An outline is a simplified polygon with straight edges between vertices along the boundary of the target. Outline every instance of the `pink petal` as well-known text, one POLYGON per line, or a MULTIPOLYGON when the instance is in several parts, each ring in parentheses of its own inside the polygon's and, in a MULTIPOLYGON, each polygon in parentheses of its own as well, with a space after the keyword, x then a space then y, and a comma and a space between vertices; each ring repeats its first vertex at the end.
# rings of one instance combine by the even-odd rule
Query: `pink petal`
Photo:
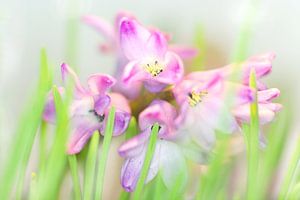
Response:
POLYGON ((111 105, 117 108, 118 109, 119 109, 128 113, 131 114, 131 109, 128 101, 122 94, 116 93, 110 93, 109 96, 110 94, 111 101, 111 105))
POLYGON ((153 32, 147 41, 146 46, 147 56, 161 60, 163 60, 164 57, 167 51, 167 42, 164 36, 160 33, 156 31, 154 32, 153 32))
POLYGON ((103 115, 108 108, 111 102, 111 98, 107 95, 95 95, 94 97, 93 95, 94 103, 94 109, 98 115, 103 115))
POLYGON ((129 62, 125 67, 122 76, 122 82, 127 85, 132 83, 132 84, 137 81, 140 81, 147 78, 148 76, 148 74, 138 65, 140 64, 135 61, 131 61, 133 62, 129 62))
POLYGON ((123 157, 131 157, 139 155, 140 153, 143 149, 150 135, 151 131, 150 129, 147 129, 145 130, 139 134, 128 140, 123 143, 118 149, 119 154, 123 157))
POLYGON ((90 90, 92 94, 96 95, 97 94, 103 94, 107 92, 116 82, 115 78, 114 78, 111 76, 103 74, 93 74, 95 75, 91 75, 88 79, 88 85, 90 90))
POLYGON ((146 56, 145 53, 145 46, 146 42, 150 36, 151 34, 148 30, 141 25, 135 20, 126 18, 123 18, 121 22, 120 29, 120 44, 123 51, 126 56, 129 60, 137 60, 142 58, 146 56))
POLYGON ((175 126, 174 122, 176 117, 176 110, 172 105, 165 101, 161 100, 155 100, 143 111, 140 113, 139 118, 139 125, 141 130, 144 130, 150 127, 155 123, 158 122, 161 127, 159 132, 159 136, 165 138, 170 137, 174 135, 173 129, 175 126))
POLYGON ((275 98, 279 96, 280 94, 280 93, 279 89, 275 88, 270 88, 272 89, 261 90, 263 91, 258 91, 257 95, 258 97, 258 102, 266 102, 270 101, 275 98))
POLYGON ((63 63, 61 66, 61 68, 62 78, 64 82, 67 80, 65 80, 69 75, 75 85, 75 96, 80 98, 88 94, 88 93, 83 87, 81 84, 79 79, 77 75, 67 64, 63 63))
MULTIPOLYGON (((56 119, 56 112, 55 108, 54 99, 52 91, 51 90, 48 94, 46 102, 43 113, 43 119, 47 122, 51 123, 55 123, 56 119)), ((59 95, 64 95, 65 91, 63 87, 58 87, 58 92, 61 94, 59 95)))
POLYGON ((170 84, 174 84, 178 82, 182 79, 184 72, 183 64, 181 58, 180 60, 179 56, 171 52, 167 52, 165 58, 165 62, 164 60, 165 67, 164 71, 157 76, 155 80, 156 80, 161 83, 170 84))

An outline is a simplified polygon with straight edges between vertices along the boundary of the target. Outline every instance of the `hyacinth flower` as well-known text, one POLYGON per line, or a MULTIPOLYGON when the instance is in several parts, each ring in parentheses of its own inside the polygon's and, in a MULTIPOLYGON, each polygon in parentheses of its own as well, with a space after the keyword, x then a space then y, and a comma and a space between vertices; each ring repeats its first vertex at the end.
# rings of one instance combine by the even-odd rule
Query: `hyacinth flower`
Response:
POLYGON ((174 84, 180 81, 184 73, 183 64, 179 56, 173 52, 168 51, 167 40, 160 32, 154 31, 150 31, 144 27, 135 20, 124 18, 123 19, 120 26, 120 42, 123 52, 129 61, 129 63, 125 66, 122 78, 123 84, 129 84, 141 82, 147 90, 154 93, 162 91, 167 85, 174 84))
MULTIPOLYGON (((115 75, 117 80, 121 79, 124 68, 128 62, 127 58, 122 51, 120 43, 119 31, 121 19, 125 18, 129 19, 136 20, 136 19, 132 14, 127 12, 121 11, 116 15, 114 26, 105 20, 99 17, 91 15, 87 15, 82 18, 84 22, 92 27, 102 35, 107 41, 107 43, 101 45, 102 52, 115 52, 117 59, 117 68, 115 75)), ((134 99, 138 96, 142 86, 142 82, 135 82, 132 84, 126 83, 128 84, 122 84, 122 82, 117 82, 113 89, 115 91, 120 92, 130 99, 134 99)), ((187 59, 195 57, 198 53, 197 49, 176 44, 177 45, 171 45, 168 47, 170 51, 174 52, 178 55, 183 59, 187 59)), ((147 29, 150 31, 160 32, 164 36, 166 40, 170 40, 170 35, 163 33, 156 28, 151 27, 147 29)))
POLYGON ((214 145, 216 140, 215 131, 217 130, 226 133, 232 133, 236 131, 239 126, 234 116, 231 111, 235 106, 252 102, 254 98, 254 91, 248 87, 241 84, 237 84, 224 81, 221 75, 215 72, 214 76, 207 77, 203 77, 203 80, 196 80, 185 78, 184 80, 174 87, 173 91, 178 105, 180 105, 180 113, 176 120, 179 131, 179 135, 183 137, 188 138, 193 141, 205 151, 210 151, 214 145), (230 101, 226 101, 226 97, 228 93, 231 93, 233 97, 230 101))
MULTIPOLYGON (((108 91, 115 83, 115 79, 109 75, 101 74, 97 74, 91 75, 88 79, 88 89, 82 86, 75 72, 66 64, 62 64, 61 68, 63 80, 64 80, 68 77, 71 78, 75 86, 74 97, 70 105, 69 114, 72 127, 71 136, 68 146, 67 153, 70 154, 74 154, 79 153, 93 133, 97 130, 99 130, 101 134, 104 134, 108 113, 111 106, 116 108, 113 136, 117 136, 125 132, 128 126, 131 111, 126 98, 117 93, 108 93, 108 91)), ((55 108, 52 91, 50 92, 45 107, 43 116, 44 120, 51 123, 55 123, 55 108)), ((65 94, 65 90, 62 86, 57 89, 63 97, 65 94)))
POLYGON ((216 69, 204 71, 194 72, 188 75, 187 78, 195 80, 199 80, 199 79, 203 80, 205 76, 208 80, 211 76, 213 76, 217 73, 221 76, 228 81, 229 81, 231 77, 235 75, 236 73, 238 77, 241 77, 241 83, 248 85, 249 81, 250 72, 252 68, 255 70, 257 81, 257 86, 258 90, 262 90, 268 88, 259 80, 263 77, 267 75, 271 72, 272 68, 272 62, 275 58, 275 54, 273 53, 265 53, 265 54, 254 56, 239 64, 230 64, 216 69))
POLYGON ((159 124, 158 141, 157 140, 155 151, 153 156, 145 183, 149 182, 157 175, 159 170, 160 170, 163 181, 168 188, 171 188, 179 176, 183 177, 182 182, 183 184, 186 180, 186 161, 182 150, 173 140, 176 133, 175 125, 176 111, 174 107, 166 101, 160 100, 154 100, 139 116, 139 126, 141 133, 123 143, 118 150, 120 155, 126 159, 122 167, 121 174, 121 183, 124 189, 129 192, 134 191, 137 182, 140 175, 146 152, 148 142, 153 124, 157 122, 159 124))

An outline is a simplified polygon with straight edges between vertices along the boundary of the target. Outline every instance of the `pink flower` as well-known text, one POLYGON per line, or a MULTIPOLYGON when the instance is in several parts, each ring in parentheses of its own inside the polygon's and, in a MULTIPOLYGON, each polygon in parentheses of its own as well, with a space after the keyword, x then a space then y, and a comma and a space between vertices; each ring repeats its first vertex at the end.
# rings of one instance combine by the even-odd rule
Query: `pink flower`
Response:
MULTIPOLYGON (((106 39, 106 43, 102 44, 100 48, 103 52, 115 52, 117 57, 117 67, 115 75, 117 80, 120 80, 124 70, 124 68, 128 62, 128 60, 120 47, 120 38, 119 36, 121 19, 125 18, 135 20, 136 18, 130 13, 122 11, 117 14, 115 21, 114 26, 105 20, 99 17, 91 15, 87 15, 82 18, 84 22, 92 27, 102 35, 106 39)), ((119 92, 123 94, 128 98, 133 99, 138 96, 142 86, 142 82, 135 82, 131 84, 130 83, 124 84, 122 82, 118 82, 113 86, 113 91, 119 92)), ((194 48, 180 45, 170 45, 169 49, 179 55, 181 58, 186 59, 192 58, 197 55, 198 51, 194 48)), ((161 32, 160 33, 169 41, 170 36, 161 32)), ((154 31, 159 32, 157 28, 148 28, 149 31, 154 31)))
POLYGON ((226 133, 232 133, 237 130, 239 126, 234 116, 231 111, 235 106, 244 104, 253 101, 255 92, 248 87, 243 85, 224 81, 218 72, 208 78, 204 77, 204 80, 194 80, 186 78, 184 80, 174 87, 174 93, 178 105, 180 105, 180 113, 176 120, 179 134, 187 136, 194 141, 204 150, 209 150, 215 145, 215 131, 217 130, 226 133), (233 97, 231 99, 226 99, 228 94, 233 97))
POLYGON ((267 87, 259 80, 263 77, 267 75, 271 72, 272 68, 272 62, 275 58, 275 54, 273 53, 267 53, 260 55, 251 57, 244 62, 240 64, 230 64, 223 67, 211 70, 195 72, 187 76, 190 79, 197 80, 207 78, 217 73, 222 77, 228 81, 235 76, 238 78, 242 77, 241 78, 241 83, 247 85, 248 85, 249 81, 249 77, 251 69, 254 68, 256 73, 257 82, 257 86, 259 90, 266 89, 267 87))
POLYGON ((158 92, 164 89, 167 85, 176 83, 181 80, 183 73, 183 65, 181 60, 178 55, 168 50, 167 41, 165 37, 160 32, 154 31, 152 32, 142 26, 135 20, 124 18, 123 19, 120 26, 120 42, 123 52, 129 61, 129 63, 125 66, 122 81, 126 84, 139 82, 143 82, 145 88, 151 92, 158 92))
POLYGON ((124 189, 129 192, 134 191, 137 182, 140 175, 146 152, 148 142, 153 124, 157 122, 160 126, 158 136, 159 138, 157 142, 155 152, 150 167, 146 181, 146 183, 152 180, 157 174, 160 169, 163 180, 167 187, 171 188, 180 174, 183 178, 182 184, 186 181, 186 163, 182 149, 173 141, 175 130, 175 126, 174 121, 176 117, 176 110, 172 105, 165 101, 159 100, 154 100, 139 116, 139 126, 141 130, 141 133, 125 142, 119 147, 119 154, 123 157, 125 157, 125 162, 122 167, 121 176, 121 183, 124 189))
MULTIPOLYGON (((71 137, 69 143, 67 152, 70 154, 75 154, 81 151, 82 148, 94 132, 94 131, 99 130, 102 135, 105 129, 107 117, 110 107, 112 106, 116 107, 113 135, 117 136, 125 132, 126 129, 130 120, 130 108, 126 99, 122 95, 115 93, 108 94, 108 90, 115 84, 115 79, 109 75, 101 74, 95 74, 90 76, 88 80, 88 88, 83 87, 74 71, 66 64, 62 64, 61 68, 63 79, 70 77, 74 82, 75 87, 74 98, 71 103, 69 112, 72 126, 71 137)), ((55 123, 55 108, 52 93, 49 93, 48 99, 45 106, 43 118, 48 122, 55 123)), ((64 88, 60 86, 59 91, 64 97, 64 88)))
MULTIPOLYGON (((259 121, 261 125, 263 125, 273 121, 274 118, 276 113, 281 110, 282 106, 281 104, 271 102, 272 100, 280 95, 280 91, 276 88, 272 88, 270 89, 262 90, 257 92, 258 103, 259 121)), ((249 123, 250 121, 250 107, 249 103, 248 103, 237 106, 233 109, 233 113, 239 123, 249 123)))

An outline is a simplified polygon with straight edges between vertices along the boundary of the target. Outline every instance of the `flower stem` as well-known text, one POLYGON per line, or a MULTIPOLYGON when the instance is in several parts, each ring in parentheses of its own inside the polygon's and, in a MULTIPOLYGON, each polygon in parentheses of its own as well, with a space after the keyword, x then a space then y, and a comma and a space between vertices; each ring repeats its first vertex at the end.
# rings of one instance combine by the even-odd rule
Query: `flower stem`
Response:
MULTIPOLYGON (((247 195, 247 199, 251 200, 256 198, 257 190, 256 192, 258 168, 259 156, 259 119, 258 112, 257 95, 255 92, 255 97, 253 102, 250 105, 250 123, 247 135, 246 137, 248 145, 247 146, 248 164, 247 195)), ((252 89, 256 90, 256 74, 254 69, 252 69, 250 74, 249 85, 252 89)))
POLYGON ((100 200, 98 199, 102 199, 103 186, 106 164, 107 159, 113 131, 115 115, 115 109, 113 106, 110 110, 107 123, 106 126, 103 143, 103 148, 99 158, 98 169, 97 173, 96 184, 95 199, 100 200))
POLYGON ((70 168, 73 182, 74 194, 75 200, 81 200, 82 194, 81 196, 80 182, 78 173, 77 160, 76 155, 69 155, 68 158, 70 168))
POLYGON ((156 144, 159 127, 158 123, 155 123, 153 128, 152 129, 150 137, 150 140, 147 149, 144 162, 142 167, 140 176, 138 181, 136 187, 135 191, 133 195, 133 200, 137 200, 140 198, 143 188, 145 181, 147 177, 149 168, 152 160, 153 155, 155 151, 156 144))
POLYGON ((92 199, 93 188, 94 184, 95 172, 96 167, 97 153, 99 142, 99 140, 100 136, 98 131, 96 131, 93 135, 90 142, 87 156, 85 165, 85 169, 84 186, 83 199, 86 200, 92 199))

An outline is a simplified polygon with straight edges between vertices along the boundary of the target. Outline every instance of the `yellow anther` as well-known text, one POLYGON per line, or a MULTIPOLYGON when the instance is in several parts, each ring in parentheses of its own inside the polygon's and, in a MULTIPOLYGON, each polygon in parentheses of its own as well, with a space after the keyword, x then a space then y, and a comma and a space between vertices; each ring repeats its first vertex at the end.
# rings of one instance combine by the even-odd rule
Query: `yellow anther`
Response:
POLYGON ((188 93, 188 102, 190 106, 195 107, 198 103, 202 102, 204 95, 205 97, 208 93, 207 91, 203 91, 199 92, 191 91, 193 92, 188 93))
POLYGON ((151 64, 149 64, 149 63, 145 65, 145 67, 146 71, 152 75, 154 77, 158 76, 162 71, 163 73, 163 69, 162 65, 159 64, 158 61, 155 61, 153 65, 153 63, 151 64))

